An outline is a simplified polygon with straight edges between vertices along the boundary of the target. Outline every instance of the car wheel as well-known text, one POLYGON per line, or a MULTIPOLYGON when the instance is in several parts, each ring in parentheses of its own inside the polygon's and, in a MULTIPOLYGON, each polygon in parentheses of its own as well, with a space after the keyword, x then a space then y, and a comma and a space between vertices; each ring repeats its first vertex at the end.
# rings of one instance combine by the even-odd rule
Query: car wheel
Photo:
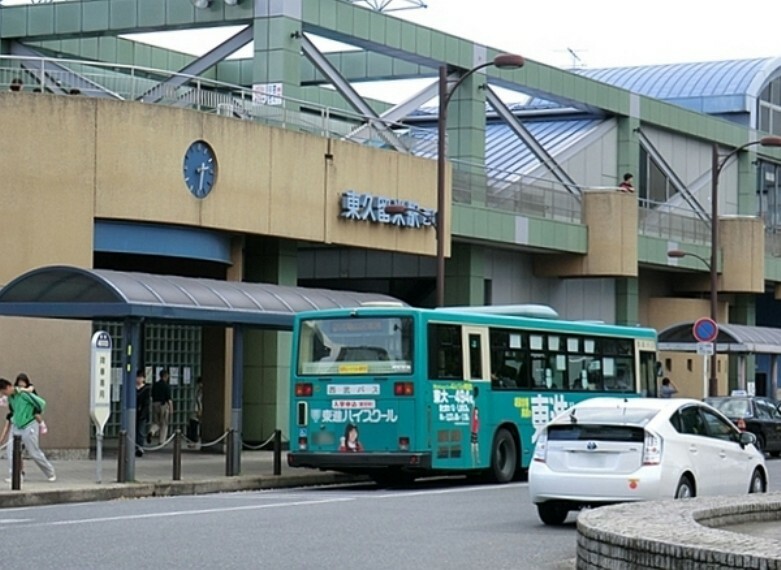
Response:
POLYGON ((765 448, 765 441, 763 436, 759 434, 756 434, 756 441, 755 446, 759 452, 764 454, 765 448))
POLYGON ((675 495, 675 499, 683 499, 695 497, 695 493, 694 486, 691 480, 688 476, 683 476, 679 481, 676 490, 675 495))
POLYGON ((781 456, 781 451, 777 450, 776 451, 770 452, 769 453, 770 456, 774 458, 777 458, 781 456))
POLYGON ((749 491, 749 493, 765 493, 767 489, 766 488, 766 483, 764 475, 760 469, 755 469, 752 475, 749 491))
POLYGON ((518 453, 515 442, 511 434, 506 429, 500 429, 497 433, 494 439, 491 456, 491 475, 494 482, 501 483, 506 483, 510 481, 514 478, 518 461, 518 453))
POLYGON ((554 502, 550 502, 546 503, 537 504, 538 513, 539 517, 544 524, 554 526, 559 526, 563 524, 567 517, 569 512, 566 506, 560 503, 554 502))

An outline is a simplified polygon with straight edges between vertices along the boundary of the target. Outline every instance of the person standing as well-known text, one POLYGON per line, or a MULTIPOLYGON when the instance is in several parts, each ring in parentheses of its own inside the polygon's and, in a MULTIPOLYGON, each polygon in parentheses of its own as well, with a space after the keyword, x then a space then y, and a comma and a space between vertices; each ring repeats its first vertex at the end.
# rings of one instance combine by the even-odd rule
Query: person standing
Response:
POLYGON ((635 193, 635 188, 633 184, 633 175, 630 173, 624 173, 622 182, 619 185, 619 190, 623 192, 630 193, 635 193))
POLYGON ((662 384, 660 390, 660 398, 672 398, 675 393, 679 392, 677 388, 667 376, 662 379, 662 384))
POLYGON ((13 466, 13 456, 14 436, 18 435, 31 458, 38 466, 50 482, 56 481, 55 469, 40 449, 38 443, 39 429, 35 417, 36 413, 42 412, 43 400, 14 386, 10 381, 4 378, 0 378, 0 393, 8 398, 9 407, 12 411, 10 421, 10 433, 7 451, 9 466, 9 477, 5 482, 11 482, 11 473, 13 466))
POLYGON ((140 457, 144 455, 143 446, 146 436, 151 404, 150 392, 151 388, 146 382, 146 372, 142 369, 138 369, 136 376, 136 437, 135 441, 136 449, 136 457, 140 457))
POLYGON ((159 430, 159 444, 164 444, 167 439, 168 433, 169 422, 173 412, 173 403, 171 397, 169 382, 170 375, 167 369, 162 369, 159 374, 159 379, 153 384, 152 391, 152 407, 154 418, 154 422, 157 426, 159 430))

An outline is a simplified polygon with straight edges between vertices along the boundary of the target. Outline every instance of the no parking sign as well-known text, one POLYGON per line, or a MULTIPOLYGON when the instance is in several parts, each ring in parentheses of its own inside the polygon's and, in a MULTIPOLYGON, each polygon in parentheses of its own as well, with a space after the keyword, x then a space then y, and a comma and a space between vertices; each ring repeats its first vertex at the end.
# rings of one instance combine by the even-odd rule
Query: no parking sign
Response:
POLYGON ((697 341, 703 343, 709 343, 715 341, 719 333, 718 325, 714 320, 708 317, 704 317, 695 321, 692 330, 692 334, 697 341))

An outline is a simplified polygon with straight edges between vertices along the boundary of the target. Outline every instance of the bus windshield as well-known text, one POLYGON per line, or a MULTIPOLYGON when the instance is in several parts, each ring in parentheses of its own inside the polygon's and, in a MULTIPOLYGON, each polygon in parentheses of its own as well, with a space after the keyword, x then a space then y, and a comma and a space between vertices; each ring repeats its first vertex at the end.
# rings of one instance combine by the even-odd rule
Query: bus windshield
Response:
POLYGON ((386 317, 372 318, 351 317, 329 319, 305 320, 301 322, 298 349, 298 375, 313 375, 410 374, 412 370, 413 332, 412 317, 386 317))

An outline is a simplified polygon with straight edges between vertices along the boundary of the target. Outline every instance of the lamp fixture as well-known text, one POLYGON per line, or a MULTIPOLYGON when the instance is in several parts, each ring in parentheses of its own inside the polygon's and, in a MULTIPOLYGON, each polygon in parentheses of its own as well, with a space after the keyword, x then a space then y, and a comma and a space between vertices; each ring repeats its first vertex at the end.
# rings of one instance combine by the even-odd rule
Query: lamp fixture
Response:
POLYGON ((191 0, 191 2, 195 8, 202 9, 208 8, 211 4, 213 0, 191 0))
POLYGON ((240 0, 224 0, 224 3, 227 5, 233 6, 239 4, 240 0))

